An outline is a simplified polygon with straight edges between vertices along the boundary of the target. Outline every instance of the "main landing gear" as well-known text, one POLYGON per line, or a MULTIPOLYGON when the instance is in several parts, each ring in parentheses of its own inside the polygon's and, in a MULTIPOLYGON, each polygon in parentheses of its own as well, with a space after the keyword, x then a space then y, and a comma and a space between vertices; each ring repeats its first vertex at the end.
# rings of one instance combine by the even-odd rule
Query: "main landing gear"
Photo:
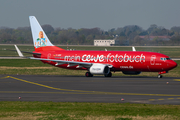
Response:
MULTIPOLYGON (((93 77, 93 74, 89 73, 91 72, 86 72, 85 75, 87 77, 93 77)), ((106 77, 111 77, 112 75, 112 73, 110 71, 109 73, 104 75, 106 77)))
POLYGON ((110 71, 109 73, 104 75, 106 77, 111 77, 112 75, 112 73, 110 71))
POLYGON ((93 77, 93 74, 89 73, 91 72, 86 72, 85 75, 87 77, 93 77))

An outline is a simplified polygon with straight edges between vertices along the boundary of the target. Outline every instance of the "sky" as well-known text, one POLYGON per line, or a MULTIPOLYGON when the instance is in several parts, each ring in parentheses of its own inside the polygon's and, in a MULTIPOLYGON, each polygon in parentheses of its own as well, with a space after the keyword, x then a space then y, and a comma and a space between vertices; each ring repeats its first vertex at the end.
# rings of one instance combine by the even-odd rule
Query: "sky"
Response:
POLYGON ((151 25, 154 24, 164 27, 167 29, 169 29, 174 26, 180 26, 180 0, 0 0, 0 27, 8 27, 12 28, 25 27, 29 26, 29 16, 35 16, 41 25, 49 24, 56 28, 60 27, 65 29, 70 28, 78 29, 83 28, 93 28, 97 27, 101 29, 106 31, 115 28, 123 27, 127 25, 137 25, 141 27, 145 30, 151 25))

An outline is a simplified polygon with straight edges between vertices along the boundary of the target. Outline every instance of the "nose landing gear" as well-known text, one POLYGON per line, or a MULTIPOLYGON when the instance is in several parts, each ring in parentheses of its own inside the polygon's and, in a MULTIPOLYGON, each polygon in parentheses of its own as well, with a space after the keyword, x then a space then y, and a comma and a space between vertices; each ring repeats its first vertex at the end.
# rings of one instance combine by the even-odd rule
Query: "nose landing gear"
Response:
POLYGON ((160 74, 156 77, 160 78, 164 77, 160 74))
POLYGON ((167 71, 162 71, 158 73, 158 78, 161 78, 164 77, 160 74, 164 74, 169 72, 167 71))

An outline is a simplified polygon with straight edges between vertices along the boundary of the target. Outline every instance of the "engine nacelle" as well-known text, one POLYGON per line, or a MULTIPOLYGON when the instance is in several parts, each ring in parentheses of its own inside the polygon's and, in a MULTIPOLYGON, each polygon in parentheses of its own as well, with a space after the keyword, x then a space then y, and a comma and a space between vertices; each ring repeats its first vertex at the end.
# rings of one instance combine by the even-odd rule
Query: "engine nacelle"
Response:
POLYGON ((122 71, 123 74, 132 75, 137 75, 141 73, 141 71, 122 71))
POLYGON ((92 74, 102 74, 106 75, 110 73, 110 69, 107 65, 99 64, 94 64, 90 67, 89 72, 92 74))

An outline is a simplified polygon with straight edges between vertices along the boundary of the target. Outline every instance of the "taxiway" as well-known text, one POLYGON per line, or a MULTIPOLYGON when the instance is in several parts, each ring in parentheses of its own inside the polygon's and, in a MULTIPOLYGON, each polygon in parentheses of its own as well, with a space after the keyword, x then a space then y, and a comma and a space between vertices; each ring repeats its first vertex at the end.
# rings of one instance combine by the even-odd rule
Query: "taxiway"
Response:
POLYGON ((43 101, 66 102, 96 102, 119 103, 127 103, 125 102, 134 103, 161 104, 180 104, 180 78, 165 77, 160 79, 153 77, 134 77, 126 76, 128 77, 114 76, 111 78, 106 78, 102 76, 96 76, 88 78, 83 76, 63 76, 27 75, 0 75, 0 101, 43 101))

